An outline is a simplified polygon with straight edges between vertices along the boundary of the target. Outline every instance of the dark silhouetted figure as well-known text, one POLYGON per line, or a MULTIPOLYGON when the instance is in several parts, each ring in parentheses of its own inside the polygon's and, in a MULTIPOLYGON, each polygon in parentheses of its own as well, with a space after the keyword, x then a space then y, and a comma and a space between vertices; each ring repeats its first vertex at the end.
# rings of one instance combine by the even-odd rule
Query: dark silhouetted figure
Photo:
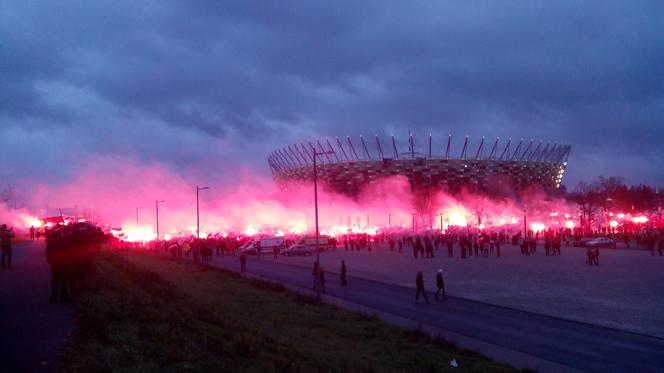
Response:
POLYGON ((416 277, 416 289, 417 287, 416 293, 416 297, 415 301, 418 302, 420 294, 422 294, 427 304, 428 303, 429 303, 424 286, 423 275, 421 271, 419 271, 416 277))
POLYGON ((454 243, 452 239, 450 238, 448 238, 446 242, 447 246, 448 253, 448 257, 453 257, 453 247, 454 243))
POLYGON ((599 257, 599 249, 597 248, 593 248, 589 247, 587 250, 587 262, 585 262, 589 265, 599 265, 598 261, 599 257))
POLYGON ((1 254, 0 264, 1 268, 11 269, 11 260, 12 252, 11 239, 15 236, 13 231, 9 229, 5 223, 0 228, 0 244, 2 253, 1 254))
POLYGON ((246 272, 246 262, 247 258, 245 254, 243 252, 240 256, 241 272, 246 272))
POLYGON ((593 258, 594 264, 598 266, 599 264, 599 248, 595 247, 593 251, 593 258))
POLYGON ((325 275, 324 271, 322 267, 320 267, 318 273, 319 271, 319 285, 322 293, 324 293, 326 292, 325 281, 325 275))
POLYGON ((29 230, 30 230, 30 239, 33 240, 35 239, 35 227, 33 226, 31 226, 29 230))
POLYGON ((437 300, 439 296, 442 292, 442 299, 445 300, 447 299, 445 289, 443 275, 442 276, 443 270, 439 268, 436 278, 437 291, 435 295, 435 299, 437 300))
POLYGON ((345 263, 345 261, 342 261, 340 276, 341 281, 341 285, 342 287, 346 287, 347 285, 347 277, 346 275, 347 271, 345 263))
POLYGON ((430 240, 428 238, 425 243, 426 255, 425 257, 428 258, 434 258, 434 248, 430 240))
POLYGON ((315 290, 317 289, 318 281, 318 271, 319 267, 318 266, 318 262, 314 262, 313 271, 312 269, 313 284, 313 288, 311 289, 315 290))
POLYGON ((68 284, 69 280, 67 270, 68 263, 67 252, 69 248, 68 242, 64 236, 64 232, 60 228, 47 235, 46 254, 47 260, 51 268, 51 289, 49 303, 55 303, 59 293, 61 302, 69 302, 68 284))

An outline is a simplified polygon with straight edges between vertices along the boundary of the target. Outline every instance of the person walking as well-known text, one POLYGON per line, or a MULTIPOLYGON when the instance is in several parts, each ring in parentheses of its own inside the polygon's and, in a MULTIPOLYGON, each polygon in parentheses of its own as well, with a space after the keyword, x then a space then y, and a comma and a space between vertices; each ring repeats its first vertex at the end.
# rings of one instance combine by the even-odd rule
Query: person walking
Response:
POLYGON ((430 239, 427 239, 425 243, 426 247, 426 257, 429 258, 434 258, 434 248, 432 244, 430 239))
POLYGON ((325 275, 324 271, 322 267, 320 267, 318 271, 319 273, 319 283, 320 289, 322 293, 326 293, 325 280, 325 275))
POLYGON ((347 285, 347 279, 346 275, 347 271, 345 263, 345 261, 342 261, 340 276, 341 280, 341 285, 342 287, 346 287, 347 285))
POLYGON ((311 289, 316 290, 317 288, 319 275, 318 272, 319 268, 318 266, 318 262, 314 262, 312 273, 313 281, 313 288, 311 289))
POLYGON ((417 287, 415 303, 416 302, 417 303, 419 299, 420 294, 422 294, 427 304, 429 303, 429 301, 426 292, 424 288, 424 284, 423 275, 421 271, 419 271, 416 277, 416 289, 417 287))
POLYGON ((597 247, 595 247, 593 251, 593 259, 594 265, 598 266, 599 264, 599 248, 597 247))
POLYGON ((447 248, 448 252, 448 257, 453 257, 453 247, 454 243, 451 237, 448 237, 446 241, 447 248))
POLYGON ((435 295, 435 299, 437 300, 439 296, 442 292, 442 298, 444 301, 447 300, 446 295, 443 276, 442 273, 443 273, 443 269, 439 269, 436 278, 437 291, 435 295))
POLYGON ((245 254, 243 252, 240 256, 241 271, 242 273, 246 272, 246 262, 247 258, 245 254))
POLYGON ((9 229, 5 223, 0 228, 0 244, 1 250, 0 267, 3 268, 11 269, 11 260, 12 252, 11 239, 15 236, 13 230, 9 229))
POLYGON ((67 250, 69 249, 67 241, 62 230, 58 229, 47 235, 46 252, 46 257, 51 269, 51 290, 49 299, 49 303, 55 303, 59 294, 61 302, 69 302, 68 284, 69 280, 67 274, 67 250))

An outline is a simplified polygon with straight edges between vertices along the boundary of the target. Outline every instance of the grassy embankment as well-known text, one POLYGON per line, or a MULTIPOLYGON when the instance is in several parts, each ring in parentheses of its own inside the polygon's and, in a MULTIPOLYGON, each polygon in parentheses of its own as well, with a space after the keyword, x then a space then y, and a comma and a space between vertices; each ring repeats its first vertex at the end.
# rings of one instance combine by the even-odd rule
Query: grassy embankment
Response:
POLYGON ((77 330, 64 356, 63 371, 125 371, 148 372, 195 371, 216 372, 220 371, 347 372, 434 372, 451 370, 460 371, 511 371, 510 367, 493 362, 473 352, 459 349, 443 341, 433 339, 418 331, 407 330, 389 325, 376 318, 317 303, 314 298, 287 291, 282 286, 245 278, 233 272, 212 269, 203 271, 196 264, 186 261, 175 262, 164 256, 142 252, 131 253, 126 258, 106 251, 99 258, 101 272, 90 281, 89 289, 77 296, 75 314, 77 330), (461 368, 450 368, 449 363, 454 356, 461 368))

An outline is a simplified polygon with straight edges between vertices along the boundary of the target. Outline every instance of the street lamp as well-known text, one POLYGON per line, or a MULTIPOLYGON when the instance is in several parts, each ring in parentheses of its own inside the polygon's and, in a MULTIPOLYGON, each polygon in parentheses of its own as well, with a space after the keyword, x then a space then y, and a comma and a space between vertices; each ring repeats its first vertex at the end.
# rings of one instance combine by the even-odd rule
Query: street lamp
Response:
POLYGON ((156 213, 156 234, 157 242, 160 238, 159 229, 159 203, 162 203, 166 201, 164 200, 157 200, 155 201, 156 213))
POLYGON ((196 189, 196 208, 197 228, 196 230, 197 238, 200 238, 200 226, 199 207, 199 191, 203 190, 207 190, 211 188, 209 187, 199 187, 197 184, 196 189))
POLYGON ((144 207, 136 207, 136 224, 138 227, 139 223, 139 210, 143 208, 144 207))
POLYGON ((317 190, 317 156, 322 155, 335 154, 331 151, 317 152, 312 146, 313 158, 314 187, 315 211, 315 223, 316 245, 316 264, 317 270, 315 282, 316 286, 317 300, 320 301, 321 297, 321 290, 319 282, 320 269, 319 242, 319 234, 318 213, 317 190))

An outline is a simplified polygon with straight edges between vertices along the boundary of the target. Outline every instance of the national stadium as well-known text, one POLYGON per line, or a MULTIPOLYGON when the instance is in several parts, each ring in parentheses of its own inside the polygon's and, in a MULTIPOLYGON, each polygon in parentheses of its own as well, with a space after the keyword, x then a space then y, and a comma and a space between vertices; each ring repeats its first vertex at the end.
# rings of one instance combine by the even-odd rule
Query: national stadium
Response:
POLYGON ((313 179, 314 158, 317 165, 318 180, 333 190, 351 196, 358 196, 366 186, 389 176, 403 176, 407 178, 413 190, 442 190, 457 192, 463 189, 479 192, 490 192, 507 188, 512 191, 523 190, 532 186, 538 186, 545 190, 556 190, 560 185, 571 149, 571 145, 539 141, 502 141, 498 138, 494 141, 477 140, 473 147, 468 136, 455 143, 451 135, 438 144, 430 135, 420 144, 410 133, 407 139, 407 146, 400 148, 398 140, 394 136, 387 142, 382 142, 377 135, 371 140, 360 137, 355 142, 348 136, 344 141, 338 138, 308 141, 285 146, 272 152, 267 160, 276 184, 283 189, 294 183, 309 182, 313 179))

